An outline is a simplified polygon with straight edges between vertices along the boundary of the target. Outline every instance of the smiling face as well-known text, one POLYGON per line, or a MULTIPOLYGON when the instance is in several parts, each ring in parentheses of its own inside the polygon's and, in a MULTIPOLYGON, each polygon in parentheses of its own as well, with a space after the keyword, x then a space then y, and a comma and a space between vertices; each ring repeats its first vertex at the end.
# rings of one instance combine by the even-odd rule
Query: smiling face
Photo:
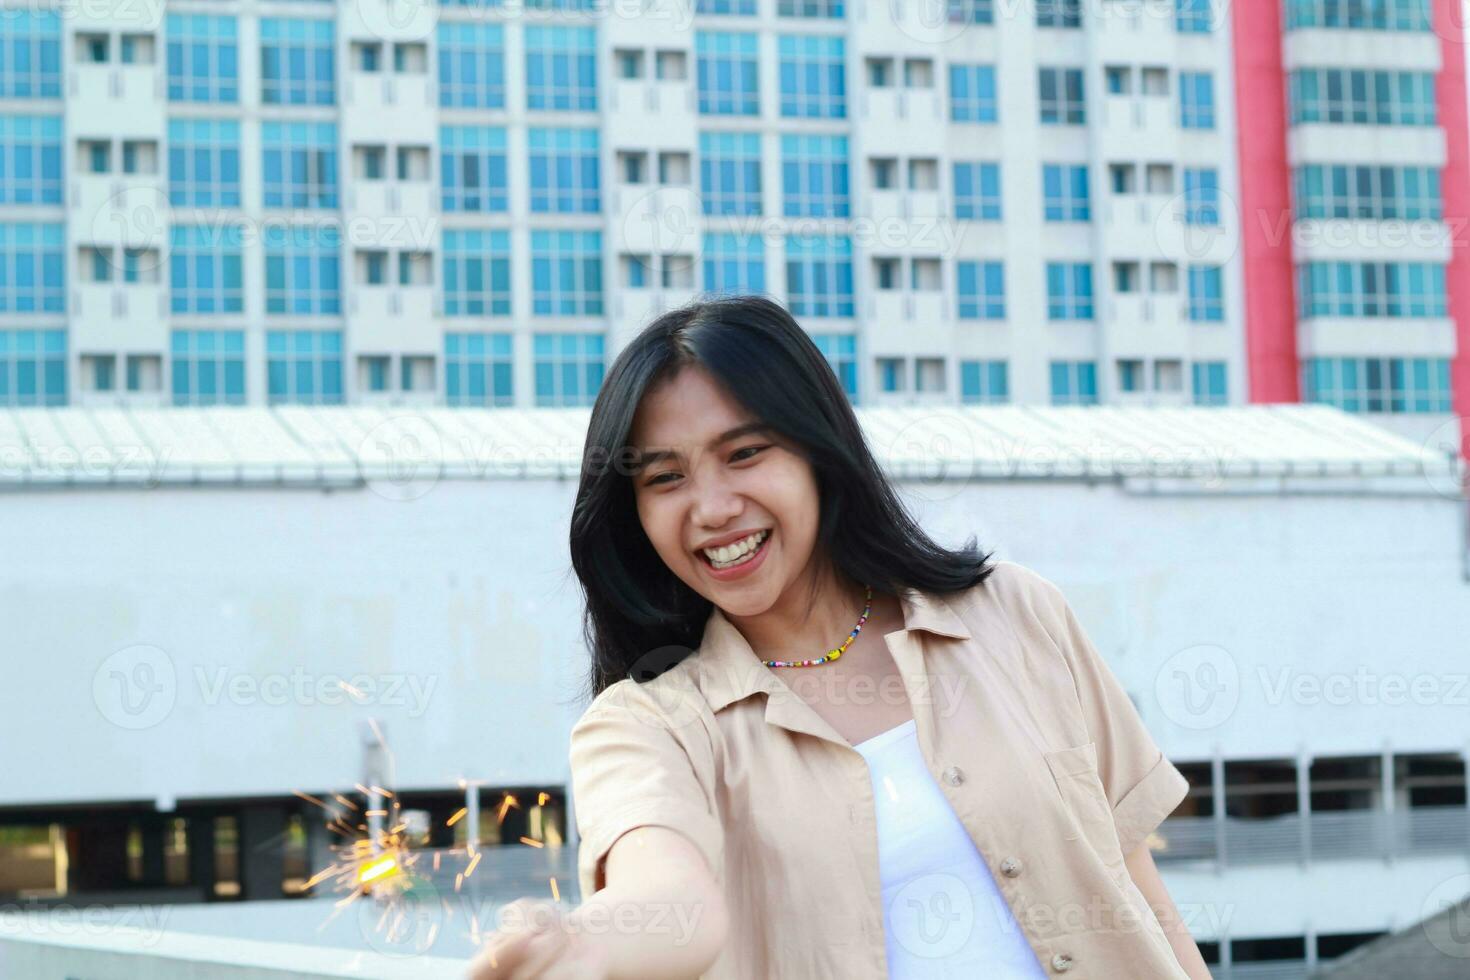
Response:
POLYGON ((638 450, 641 463, 631 475, 639 516, 647 537, 666 566, 688 586, 734 616, 755 616, 770 609, 792 584, 809 574, 819 515, 819 496, 814 471, 795 445, 782 436, 764 428, 703 369, 692 364, 645 394, 635 415, 629 442, 638 450), (730 563, 710 560, 702 546, 744 541, 723 555, 730 563), (753 555, 738 553, 749 546, 748 533, 765 531, 753 555))

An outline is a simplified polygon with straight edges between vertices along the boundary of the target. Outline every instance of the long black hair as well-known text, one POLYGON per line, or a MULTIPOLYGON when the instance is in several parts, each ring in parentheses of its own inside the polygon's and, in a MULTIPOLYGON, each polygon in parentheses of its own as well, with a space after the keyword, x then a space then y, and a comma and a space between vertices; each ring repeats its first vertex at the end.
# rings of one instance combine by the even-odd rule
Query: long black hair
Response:
POLYGON ((700 300, 658 316, 623 349, 606 375, 591 412, 570 532, 570 556, 585 596, 583 635, 591 654, 590 697, 627 676, 642 684, 696 650, 713 603, 683 583, 664 563, 643 531, 636 507, 630 466, 637 454, 627 442, 643 394, 691 364, 703 368, 753 416, 800 447, 814 470, 820 497, 820 518, 815 547, 827 566, 890 596, 903 586, 939 593, 956 592, 983 581, 993 569, 972 536, 963 549, 951 551, 936 544, 909 514, 871 454, 849 400, 820 349, 781 305, 760 295, 700 300))

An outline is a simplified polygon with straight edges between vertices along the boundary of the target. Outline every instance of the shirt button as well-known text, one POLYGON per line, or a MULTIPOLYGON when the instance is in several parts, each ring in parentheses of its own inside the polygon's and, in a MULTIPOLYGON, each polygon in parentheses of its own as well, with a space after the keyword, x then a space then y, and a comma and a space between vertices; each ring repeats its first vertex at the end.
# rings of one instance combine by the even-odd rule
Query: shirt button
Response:
POLYGON ((1007 857, 1000 863, 1000 869, 1005 876, 1013 878, 1018 876, 1021 872, 1022 868, 1022 863, 1019 859, 1012 857, 1007 857))
POLYGON ((1051 962, 1052 968, 1057 972, 1064 972, 1069 969, 1073 961, 1071 956, 1065 953, 1058 953, 1053 956, 1051 962))
POLYGON ((961 785, 964 781, 965 776, 963 770, 956 766, 952 766, 944 771, 943 776, 946 782, 953 786, 961 785))

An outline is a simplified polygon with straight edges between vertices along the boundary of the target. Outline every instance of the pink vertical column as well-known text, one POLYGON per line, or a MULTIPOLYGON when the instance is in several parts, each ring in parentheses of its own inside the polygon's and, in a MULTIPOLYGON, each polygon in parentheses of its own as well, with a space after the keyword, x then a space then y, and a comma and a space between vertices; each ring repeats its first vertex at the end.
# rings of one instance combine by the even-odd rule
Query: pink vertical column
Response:
POLYGON ((1241 228, 1244 273, 1247 391, 1249 402, 1295 402, 1300 398, 1296 326, 1296 304, 1291 231, 1290 168, 1287 156, 1287 92, 1282 57, 1282 18, 1280 0, 1249 0, 1231 3, 1241 228))
POLYGON ((1466 54, 1464 39, 1464 21, 1459 0, 1434 0, 1433 13, 1435 31, 1440 38, 1443 66, 1436 80, 1437 119, 1446 136, 1447 160, 1441 179, 1445 221, 1451 235, 1452 250, 1446 273, 1448 311, 1456 326, 1457 354, 1451 363, 1452 409, 1461 420, 1461 456, 1470 461, 1470 383, 1470 240, 1466 222, 1470 222, 1470 125, 1467 121, 1466 54))

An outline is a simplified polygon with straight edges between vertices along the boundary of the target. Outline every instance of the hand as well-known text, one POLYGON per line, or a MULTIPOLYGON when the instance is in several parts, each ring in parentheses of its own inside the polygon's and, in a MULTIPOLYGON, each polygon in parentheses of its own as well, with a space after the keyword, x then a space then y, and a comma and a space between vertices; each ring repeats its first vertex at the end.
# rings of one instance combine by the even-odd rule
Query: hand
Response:
POLYGON ((471 964, 466 980, 610 980, 606 948, 568 919, 561 904, 539 899, 520 898, 504 907, 498 915, 502 926, 487 938, 479 954, 471 964))

